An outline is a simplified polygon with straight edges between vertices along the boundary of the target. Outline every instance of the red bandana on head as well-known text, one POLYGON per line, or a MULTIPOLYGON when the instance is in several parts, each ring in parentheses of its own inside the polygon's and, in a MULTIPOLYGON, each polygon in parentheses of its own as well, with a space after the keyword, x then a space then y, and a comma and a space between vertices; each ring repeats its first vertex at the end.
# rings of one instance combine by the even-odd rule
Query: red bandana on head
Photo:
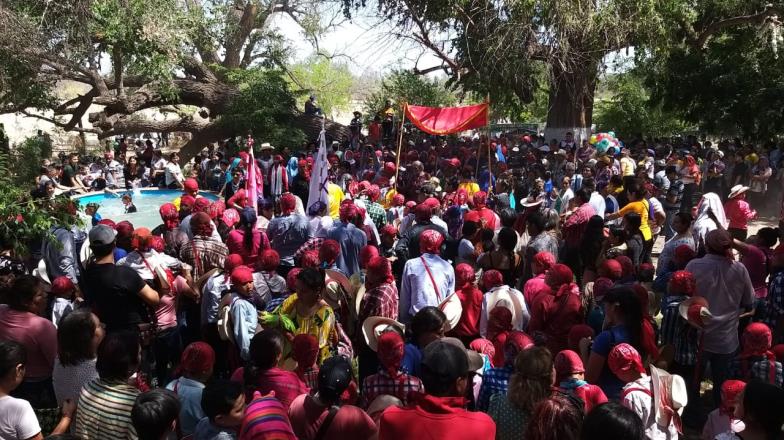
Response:
POLYGON ((444 240, 443 235, 439 232, 433 229, 429 229, 422 232, 420 236, 420 252, 424 253, 437 254, 440 252, 440 247, 444 240))

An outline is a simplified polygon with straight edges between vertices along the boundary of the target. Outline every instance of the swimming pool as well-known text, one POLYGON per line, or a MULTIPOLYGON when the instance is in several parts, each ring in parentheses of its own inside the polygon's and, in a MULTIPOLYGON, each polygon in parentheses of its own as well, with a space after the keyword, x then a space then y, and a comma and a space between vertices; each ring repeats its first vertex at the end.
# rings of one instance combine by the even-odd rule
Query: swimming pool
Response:
MULTIPOLYGON (((184 193, 180 190, 156 189, 141 189, 134 192, 117 190, 117 195, 108 194, 101 191, 73 197, 79 202, 81 213, 88 203, 96 203, 101 206, 98 211, 102 218, 112 220, 116 222, 128 220, 136 227, 146 227, 151 229, 161 224, 159 212, 159 206, 172 201, 184 193), (137 209, 137 213, 126 214, 120 197, 126 193, 132 193, 133 201, 137 209)), ((217 195, 203 191, 198 194, 213 201, 219 199, 217 195)))

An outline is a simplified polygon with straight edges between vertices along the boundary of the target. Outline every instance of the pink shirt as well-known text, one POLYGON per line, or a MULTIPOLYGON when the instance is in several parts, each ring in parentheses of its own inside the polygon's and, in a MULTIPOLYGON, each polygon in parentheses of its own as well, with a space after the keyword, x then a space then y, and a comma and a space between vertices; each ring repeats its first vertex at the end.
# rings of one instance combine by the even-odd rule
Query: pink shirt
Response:
POLYGON ((253 234, 252 246, 250 250, 246 249, 244 241, 244 231, 240 229, 235 229, 230 232, 226 240, 226 244, 230 254, 239 254, 243 259, 243 263, 252 267, 255 266, 261 252, 271 246, 266 234, 254 229, 253 234))
POLYGON ((741 257, 741 263, 746 267, 753 286, 756 298, 766 298, 768 293, 766 280, 768 276, 767 258, 765 252, 756 246, 752 245, 748 245, 746 250, 741 257))
POLYGON ((0 305, 0 340, 13 340, 24 346, 27 353, 25 379, 46 379, 52 376, 54 360, 57 354, 57 332, 55 326, 49 321, 33 313, 14 310, 5 305, 0 305))
POLYGON ((551 290, 545 281, 545 272, 535 276, 527 281, 526 282, 523 289, 523 295, 529 310, 532 308, 534 303, 539 296, 545 294, 549 294, 551 290))
POLYGON ((729 228, 732 228, 746 230, 748 221, 753 219, 757 215, 756 211, 751 209, 749 204, 744 200, 735 198, 727 201, 724 205, 725 214, 729 222, 729 228))

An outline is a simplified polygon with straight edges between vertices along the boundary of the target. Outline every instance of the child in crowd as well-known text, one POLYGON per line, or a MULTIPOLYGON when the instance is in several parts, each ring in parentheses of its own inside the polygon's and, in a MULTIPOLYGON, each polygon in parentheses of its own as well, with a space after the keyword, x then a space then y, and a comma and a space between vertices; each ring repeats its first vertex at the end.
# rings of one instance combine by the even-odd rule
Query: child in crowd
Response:
POLYGON ((603 391, 598 386, 587 383, 584 379, 585 370, 582 361, 577 353, 571 350, 563 350, 557 354, 554 360, 554 367, 556 371, 556 384, 562 392, 573 395, 578 398, 584 403, 585 413, 589 413, 593 408, 608 401, 603 391))
MULTIPOLYGON (((26 354, 25 348, 19 343, 12 341, 0 341, 0 438, 7 439, 42 439, 41 429, 36 415, 28 401, 9 396, 23 381, 25 372, 26 354)), ((62 417, 52 433, 54 435, 68 432, 72 418, 76 408, 76 403, 67 398, 62 407, 62 417)))
POLYGON ((172 392, 162 389, 154 389, 138 395, 131 411, 132 424, 140 440, 161 440, 181 437, 176 433, 180 430, 177 422, 180 411, 180 403, 177 398, 172 392))
POLYGON ((100 206, 99 204, 92 202, 94 203, 88 203, 85 208, 85 213, 91 220, 91 225, 94 226, 98 224, 102 219, 101 215, 97 212, 100 206))
POLYGON ((300 379, 308 388, 313 389, 317 387, 319 367, 317 362, 319 353, 318 342, 314 336, 309 334, 299 334, 294 337, 292 343, 292 359, 297 362, 297 366, 294 371, 300 379))
POLYGON ((404 405, 410 400, 412 395, 424 392, 421 379, 404 373, 401 369, 405 348, 403 339, 400 334, 395 331, 388 331, 383 333, 378 337, 377 348, 377 354, 381 367, 378 373, 365 378, 362 389, 367 407, 380 395, 391 395, 399 399, 404 405))
POLYGON ((256 333, 256 328, 258 324, 258 312, 250 300, 254 288, 252 271, 249 267, 242 265, 233 269, 231 274, 232 294, 224 297, 219 310, 228 305, 230 309, 230 324, 235 356, 235 366, 239 364, 239 359, 248 360, 251 340, 256 333))
POLYGON ((775 355, 771 350, 772 338, 772 333, 769 327, 762 323, 752 323, 747 326, 743 333, 741 351, 731 363, 729 369, 729 377, 740 380, 749 381, 754 379, 780 387, 784 382, 784 374, 782 370, 782 364, 776 360, 775 355))
POLYGON ((205 415, 201 405, 203 390, 212 375, 215 362, 215 352, 209 345, 203 342, 194 342, 186 347, 181 356, 179 368, 181 376, 168 384, 166 388, 174 392, 181 404, 178 425, 179 432, 183 435, 189 435, 193 433, 198 423, 205 415))
POLYGON ((125 193, 122 197, 122 202, 124 206, 124 212, 127 214, 131 213, 135 213, 137 212, 137 208, 136 207, 133 203, 132 197, 130 193, 125 193))
POLYGON ((53 296, 50 305, 51 314, 49 315, 53 324, 58 327, 61 320, 71 312, 78 307, 77 289, 73 282, 66 276, 59 276, 53 280, 51 290, 53 296))
POLYGON ((702 440, 714 440, 715 437, 723 433, 729 432, 736 433, 743 431, 745 427, 743 422, 735 417, 735 410, 745 386, 745 382, 737 380, 727 380, 722 384, 721 393, 721 406, 710 413, 706 422, 703 428, 702 435, 702 440))
POLYGON ((193 440, 236 440, 239 429, 242 422, 246 402, 241 383, 225 380, 216 380, 205 386, 202 392, 201 406, 205 416, 198 423, 193 434, 193 440))

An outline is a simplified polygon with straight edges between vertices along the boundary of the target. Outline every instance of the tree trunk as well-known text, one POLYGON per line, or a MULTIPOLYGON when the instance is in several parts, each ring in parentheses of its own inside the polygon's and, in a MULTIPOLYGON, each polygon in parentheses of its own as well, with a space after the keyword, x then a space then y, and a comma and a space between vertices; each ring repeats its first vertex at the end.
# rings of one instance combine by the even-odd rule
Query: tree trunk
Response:
POLYGON ((560 141, 564 139, 566 132, 573 132, 575 140, 578 144, 589 137, 592 120, 593 102, 598 73, 597 61, 586 65, 576 65, 570 70, 564 70, 553 66, 553 73, 551 78, 547 124, 545 132, 545 139, 549 142, 552 138, 560 141))

